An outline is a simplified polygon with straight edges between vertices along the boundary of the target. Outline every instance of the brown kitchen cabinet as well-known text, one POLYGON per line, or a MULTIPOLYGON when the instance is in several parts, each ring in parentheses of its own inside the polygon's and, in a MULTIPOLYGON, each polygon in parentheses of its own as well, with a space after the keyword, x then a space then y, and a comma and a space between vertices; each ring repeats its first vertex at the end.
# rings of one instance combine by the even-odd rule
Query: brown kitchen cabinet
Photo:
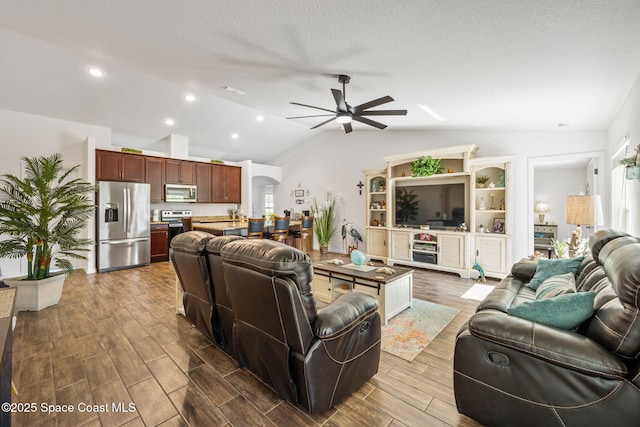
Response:
POLYGON ((117 181, 145 183, 145 156, 134 154, 130 154, 112 151, 100 150, 96 150, 96 181, 117 181))
POLYGON ((241 203, 241 167, 222 165, 212 165, 213 172, 212 185, 212 202, 217 203, 241 203))
POLYGON ((211 194, 212 178, 212 167, 210 164, 202 163, 197 163, 196 168, 197 201, 203 203, 210 203, 212 200, 211 194))
POLYGON ((145 157, 145 182, 150 184, 150 200, 152 203, 157 202, 164 202, 164 186, 165 180, 164 176, 165 170, 165 158, 149 157, 145 157))
POLYGON ((169 259, 169 229, 168 224, 151 224, 150 239, 151 237, 150 248, 151 262, 168 261, 169 259))
POLYGON ((165 182, 173 184, 196 185, 196 162, 187 161, 171 159, 167 159, 165 162, 165 182))

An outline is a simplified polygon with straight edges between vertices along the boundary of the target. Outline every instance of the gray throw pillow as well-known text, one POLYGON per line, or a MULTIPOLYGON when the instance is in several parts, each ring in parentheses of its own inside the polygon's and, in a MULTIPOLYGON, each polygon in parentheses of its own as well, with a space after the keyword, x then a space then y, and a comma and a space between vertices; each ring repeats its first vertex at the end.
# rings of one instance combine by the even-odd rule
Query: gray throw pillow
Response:
POLYGON ((545 280, 553 276, 568 273, 570 272, 575 274, 584 257, 580 257, 564 259, 552 259, 554 260, 543 259, 539 260, 537 265, 536 272, 534 276, 526 286, 534 290, 545 280))
POLYGON ((536 290, 536 295, 535 299, 538 300, 555 297, 567 293, 575 293, 576 291, 575 275, 572 273, 567 273, 565 274, 553 276, 547 279, 541 284, 540 284, 536 290))

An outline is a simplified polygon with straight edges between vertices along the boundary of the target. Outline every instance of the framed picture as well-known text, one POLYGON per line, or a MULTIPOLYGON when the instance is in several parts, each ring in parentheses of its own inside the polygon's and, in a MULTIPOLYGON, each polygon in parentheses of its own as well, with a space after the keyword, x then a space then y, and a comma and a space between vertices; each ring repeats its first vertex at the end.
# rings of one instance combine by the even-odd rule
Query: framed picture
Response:
POLYGON ((505 232, 505 219, 501 218, 494 218, 493 223, 493 233, 497 233, 504 234, 505 232))
POLYGON ((305 193, 304 190, 300 189, 296 190, 295 189, 294 196, 297 197, 304 197, 305 193))

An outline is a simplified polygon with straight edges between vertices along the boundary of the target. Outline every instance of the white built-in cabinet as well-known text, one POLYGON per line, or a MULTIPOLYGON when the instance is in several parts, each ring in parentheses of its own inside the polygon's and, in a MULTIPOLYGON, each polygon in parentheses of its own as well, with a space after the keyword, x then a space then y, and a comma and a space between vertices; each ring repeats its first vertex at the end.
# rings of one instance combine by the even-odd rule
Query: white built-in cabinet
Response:
POLYGON ((398 263, 456 273, 463 277, 477 276, 472 267, 476 263, 480 264, 488 277, 502 278, 508 274, 512 262, 511 249, 512 218, 511 167, 513 156, 485 158, 474 158, 478 147, 474 145, 465 145, 384 157, 388 168, 363 170, 366 181, 366 215, 367 233, 366 250, 368 258, 381 260, 391 265, 398 263), (399 184, 407 185, 411 183, 421 184, 438 183, 464 183, 466 204, 465 223, 466 229, 448 226, 441 229, 405 228, 396 226, 395 209, 395 187, 399 184), (423 156, 439 158, 444 169, 442 173, 426 177, 411 177, 411 162, 423 156), (476 179, 485 175, 488 179, 484 187, 477 186, 476 179))

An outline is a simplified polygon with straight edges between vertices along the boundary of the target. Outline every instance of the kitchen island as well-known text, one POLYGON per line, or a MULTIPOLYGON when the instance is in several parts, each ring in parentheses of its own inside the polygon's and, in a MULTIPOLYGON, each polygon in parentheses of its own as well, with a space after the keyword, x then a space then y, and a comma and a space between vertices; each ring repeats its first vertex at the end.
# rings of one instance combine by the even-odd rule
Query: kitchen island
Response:
MULTIPOLYGON (((225 235, 247 235, 248 222, 241 223, 240 221, 222 221, 220 222, 193 222, 193 226, 194 230, 208 232, 216 236, 225 235)), ((290 221, 289 230, 292 231, 296 231, 300 229, 301 221, 290 221)), ((273 231, 273 225, 265 223, 265 231, 273 231)))

